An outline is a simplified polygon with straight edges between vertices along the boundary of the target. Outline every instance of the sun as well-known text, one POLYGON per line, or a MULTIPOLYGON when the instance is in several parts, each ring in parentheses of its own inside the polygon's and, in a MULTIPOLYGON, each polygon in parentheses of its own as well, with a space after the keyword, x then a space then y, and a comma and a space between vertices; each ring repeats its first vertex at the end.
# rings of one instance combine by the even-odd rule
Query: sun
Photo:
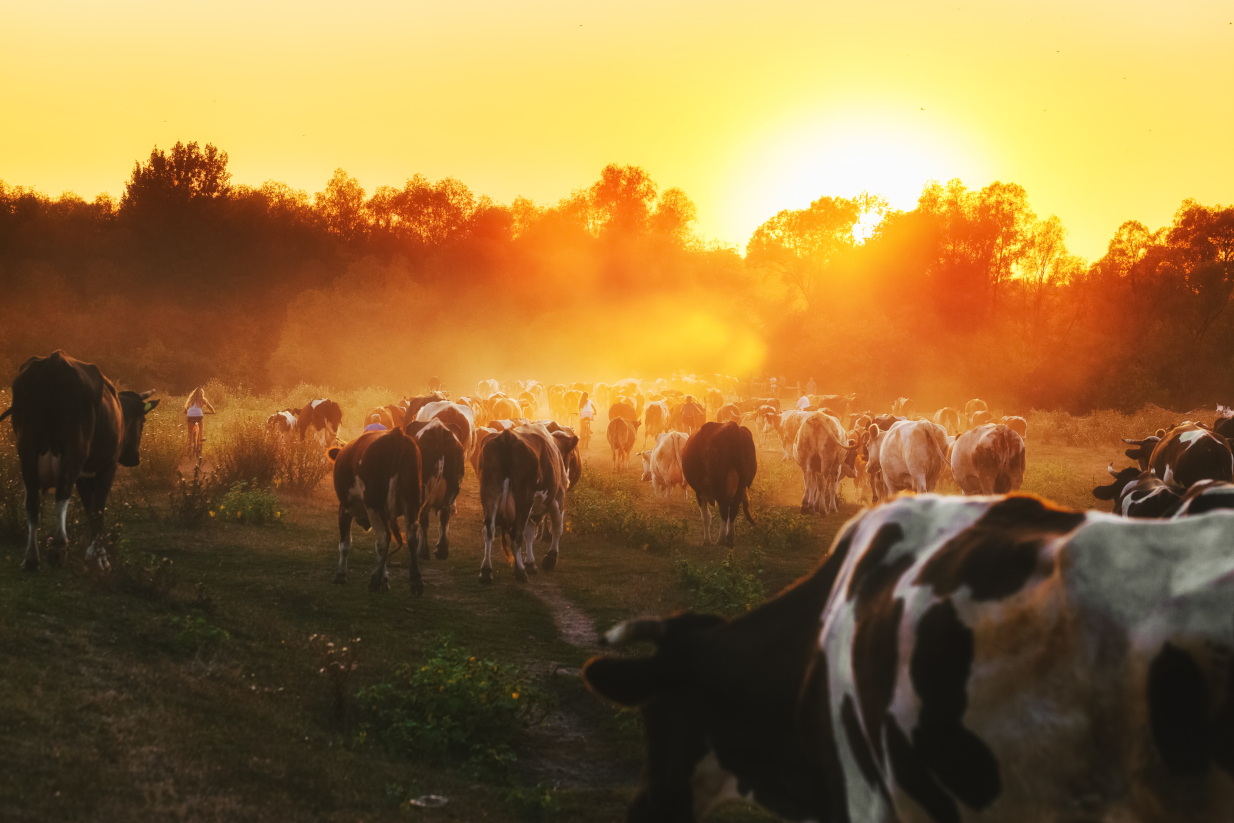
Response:
MULTIPOLYGON (((802 208, 822 195, 853 197, 865 192, 885 198, 893 209, 913 209, 925 184, 931 180, 944 181, 958 177, 973 185, 985 185, 992 164, 987 160, 988 152, 968 134, 939 118, 915 117, 909 113, 860 111, 838 112, 803 122, 781 124, 774 132, 763 131, 749 148, 756 156, 752 166, 756 171, 744 180, 733 182, 746 192, 744 197, 732 198, 741 212, 732 216, 749 227, 746 237, 763 221, 780 210, 802 208)), ((858 226, 859 237, 865 238, 874 225, 858 226)))

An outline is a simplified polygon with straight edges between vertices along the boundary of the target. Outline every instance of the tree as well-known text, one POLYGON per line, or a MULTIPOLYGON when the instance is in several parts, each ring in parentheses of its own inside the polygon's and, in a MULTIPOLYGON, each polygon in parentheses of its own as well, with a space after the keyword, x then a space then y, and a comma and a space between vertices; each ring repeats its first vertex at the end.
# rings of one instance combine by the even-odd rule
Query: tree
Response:
POLYGON ((193 206, 224 200, 230 192, 230 174, 227 169, 228 155, 209 143, 202 150, 195 141, 187 144, 177 142, 168 154, 154 146, 146 164, 136 162, 121 202, 121 212, 141 217, 164 216, 184 216, 193 206))
POLYGON ((668 239, 676 245, 685 245, 691 234, 692 227, 697 217, 697 208, 684 191, 678 188, 668 188, 661 194, 650 217, 650 227, 653 232, 668 239))
POLYGON ((365 205, 365 192, 356 179, 348 175, 342 168, 338 168, 324 190, 315 194, 315 207, 329 230, 344 240, 350 242, 363 236, 367 227, 367 215, 365 205))
POLYGON ((646 171, 637 166, 610 164, 602 170, 600 179, 590 189, 591 204, 600 217, 602 230, 630 236, 637 235, 646 230, 658 188, 646 171))

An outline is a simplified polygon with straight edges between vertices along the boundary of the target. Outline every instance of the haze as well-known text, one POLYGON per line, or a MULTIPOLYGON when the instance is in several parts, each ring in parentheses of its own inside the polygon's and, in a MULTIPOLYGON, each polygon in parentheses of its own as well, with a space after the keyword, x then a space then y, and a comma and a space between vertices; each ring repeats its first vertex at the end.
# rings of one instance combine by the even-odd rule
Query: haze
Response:
POLYGON ((49 191, 120 196, 134 161, 182 139, 213 143, 228 150, 235 182, 256 185, 269 178, 315 192, 342 166, 370 191, 420 172, 432 179, 451 176, 504 204, 521 195, 548 204, 587 184, 610 161, 643 166, 662 186, 683 188, 698 206, 698 234, 743 247, 756 227, 780 209, 803 207, 821 195, 883 194, 898 208, 912 208, 926 180, 960 178, 973 188, 1001 179, 1024 185, 1038 214, 1061 217, 1071 251, 1095 260, 1124 219, 1163 226, 1186 197, 1205 203, 1228 201, 1234 182, 1228 136, 1234 128, 1234 97, 1223 90, 1234 71, 1234 13, 1228 3, 848 3, 628 3, 619 7, 558 2, 417 4, 223 3, 209 7, 143 3, 6 3, 0 14, 0 179, 49 191))

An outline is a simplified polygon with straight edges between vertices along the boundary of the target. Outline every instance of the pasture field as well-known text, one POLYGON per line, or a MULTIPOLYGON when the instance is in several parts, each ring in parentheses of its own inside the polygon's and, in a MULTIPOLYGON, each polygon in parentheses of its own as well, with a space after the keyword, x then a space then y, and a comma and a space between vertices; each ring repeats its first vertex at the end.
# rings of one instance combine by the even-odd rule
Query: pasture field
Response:
MULTIPOLYGON (((394 555, 389 593, 368 593, 372 538, 355 529, 349 581, 331 585, 337 561, 336 501, 325 475, 307 491, 276 487, 264 523, 249 522, 258 506, 240 490, 230 511, 220 508, 223 488, 176 484, 177 470, 192 474, 183 458, 183 399, 170 398, 151 416, 140 469, 123 471, 109 511, 114 571, 103 575, 83 567, 84 523, 70 522, 70 558, 64 567, 23 573, 24 517, 10 429, 5 425, 0 450, 0 770, 0 820, 363 821, 398 820, 619 820, 637 783, 642 754, 639 718, 593 699, 577 676, 602 630, 627 617, 696 608, 739 613, 814 569, 845 519, 860 509, 848 480, 840 513, 822 519, 797 514, 803 480, 795 464, 782 462, 778 443, 763 448, 752 498, 757 527, 739 524, 735 551, 702 545, 697 508, 680 494, 661 501, 640 481, 637 456, 628 472, 614 477, 602 432, 593 438, 581 484, 570 496, 559 566, 519 586, 506 564, 496 563, 494 586, 479 586, 480 520, 476 480, 469 466, 453 527, 450 559, 424 562, 425 595, 414 599, 407 588, 405 555, 394 555), (429 794, 449 798, 441 808, 418 808, 407 802, 429 794), (411 712, 398 715, 399 699, 414 699, 411 712)), ((1125 465, 1117 436, 1142 436, 1164 410, 1078 421, 1054 414, 1029 416, 1027 490, 1073 507, 1089 507, 1109 461, 1125 465)), ((326 390, 301 386, 287 398, 256 398, 218 386, 206 389, 220 414, 207 419, 206 468, 230 463, 225 448, 248 448, 229 434, 326 390)), ((344 437, 355 436, 362 413, 395 395, 376 389, 344 396, 344 437)), ((719 820, 765 820, 757 811, 729 806, 719 820)))

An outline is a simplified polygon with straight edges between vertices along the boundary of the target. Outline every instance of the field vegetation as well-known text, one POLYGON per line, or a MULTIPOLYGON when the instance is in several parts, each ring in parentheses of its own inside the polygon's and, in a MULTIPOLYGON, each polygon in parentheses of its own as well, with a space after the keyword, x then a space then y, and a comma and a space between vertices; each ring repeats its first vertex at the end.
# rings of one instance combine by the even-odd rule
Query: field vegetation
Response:
MULTIPOLYGON (((736 615, 780 591, 814 567, 844 521, 861 507, 848 480, 842 485, 841 513, 824 518, 800 515, 801 472, 774 448, 762 449, 751 509, 758 525, 739 523, 735 550, 702 545, 697 507, 681 495, 657 499, 634 467, 616 476, 598 438, 586 458, 584 481, 571 495, 559 566, 521 586, 502 565, 491 588, 477 585, 481 544, 476 480, 467 470, 449 560, 424 563, 426 595, 414 599, 406 590, 406 565, 395 555, 390 593, 373 596, 361 584, 331 585, 337 554, 336 505, 326 472, 289 472, 289 454, 311 463, 309 451, 264 436, 261 422, 271 411, 329 395, 344 405, 343 437, 355 436, 365 410, 395 397, 384 389, 337 391, 313 385, 261 396, 218 384, 207 391, 219 414, 209 418, 202 469, 188 460, 180 398, 168 397, 149 423, 141 468, 122 472, 108 514, 109 575, 83 564, 85 527, 75 500, 70 509, 70 558, 65 568, 23 574, 24 514, 11 432, 4 426, 0 454, 0 631, 6 664, 0 671, 0 800, 0 819, 129 821, 135 815, 186 821, 476 819, 601 821, 618 818, 636 783, 642 756, 639 717, 593 700, 576 676, 602 631, 621 619, 688 608, 736 615)), ((1132 416, 1108 411, 1080 419, 1054 413, 1030 414, 1026 489, 1071 506, 1087 507, 1110 459, 1123 466, 1121 436, 1138 436, 1181 415, 1147 408, 1132 416)), ((761 814, 733 807, 720 820, 760 820, 761 814)), ((356 530, 357 564, 371 538, 356 530)))

